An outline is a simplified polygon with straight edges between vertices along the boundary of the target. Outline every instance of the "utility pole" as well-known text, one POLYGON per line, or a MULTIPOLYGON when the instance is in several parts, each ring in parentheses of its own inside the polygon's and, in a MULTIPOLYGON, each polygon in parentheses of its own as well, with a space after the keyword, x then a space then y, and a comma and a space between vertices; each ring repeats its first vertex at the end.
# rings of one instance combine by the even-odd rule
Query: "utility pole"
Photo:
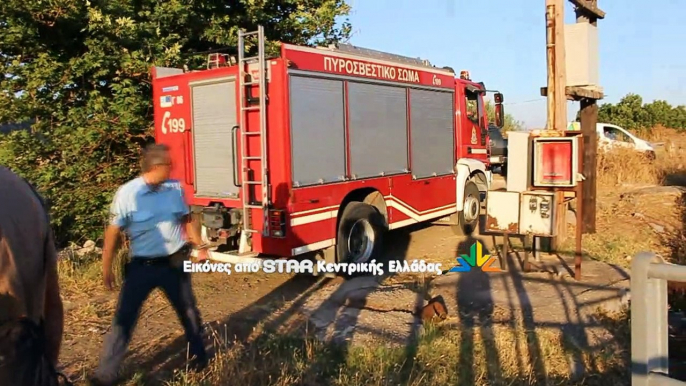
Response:
POLYGON ((583 234, 596 233, 596 185, 597 141, 596 126, 598 114, 597 100, 603 99, 603 93, 597 84, 570 84, 569 65, 577 60, 584 61, 589 74, 586 78, 594 78, 591 73, 597 74, 597 47, 590 46, 597 41, 597 20, 605 18, 605 13, 598 8, 596 0, 567 0, 574 5, 578 27, 589 25, 594 28, 579 29, 576 31, 587 31, 587 35, 579 34, 589 40, 584 43, 574 45, 575 53, 583 53, 569 62, 566 57, 571 57, 569 47, 572 41, 568 40, 565 48, 564 26, 563 17, 564 0, 546 0, 548 71, 548 87, 541 88, 541 96, 548 96, 548 130, 564 130, 566 126, 566 100, 580 101, 580 123, 583 140, 582 173, 585 178, 581 188, 581 201, 578 206, 581 211, 581 222, 577 224, 583 234))
POLYGON ((560 131, 565 130, 567 119, 567 108, 565 92, 566 83, 566 76, 564 34, 564 0, 546 0, 546 41, 548 84, 547 105, 547 125, 546 130, 553 131, 560 131))

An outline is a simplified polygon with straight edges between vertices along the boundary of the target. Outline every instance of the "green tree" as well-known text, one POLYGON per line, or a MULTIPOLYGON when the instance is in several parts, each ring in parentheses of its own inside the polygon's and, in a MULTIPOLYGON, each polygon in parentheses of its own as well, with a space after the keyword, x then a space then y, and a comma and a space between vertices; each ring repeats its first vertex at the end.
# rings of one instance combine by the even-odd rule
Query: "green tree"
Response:
MULTIPOLYGON (((502 130, 503 132, 512 131, 519 131, 524 129, 523 123, 515 119, 513 115, 509 114, 506 110, 505 113, 504 122, 502 130)), ((495 105, 488 99, 485 104, 488 120, 490 122, 495 123, 495 105)))
POLYGON ((255 30, 258 24, 264 25, 267 40, 311 45, 331 43, 350 36, 350 24, 337 19, 348 14, 350 7, 342 0, 282 0, 278 1, 170 0, 4 0, 0 6, 0 64, 5 75, 0 81, 0 123, 32 121, 31 132, 17 132, 0 137, 0 163, 19 173, 36 185, 52 204, 51 214, 54 228, 60 240, 94 238, 100 235, 111 195, 117 186, 137 173, 136 160, 142 145, 149 141, 152 130, 152 101, 149 70, 152 65, 179 67, 187 63, 191 68, 204 60, 204 51, 236 47, 237 29, 255 30))
MULTIPOLYGON (((659 125, 678 130, 686 130, 686 106, 678 106, 674 107, 664 100, 656 100, 650 103, 644 104, 642 98, 638 95, 630 93, 623 97, 618 103, 614 104, 606 103, 599 106, 598 122, 614 124, 630 130, 645 131, 659 125)), ((577 121, 580 119, 577 113, 577 121)))

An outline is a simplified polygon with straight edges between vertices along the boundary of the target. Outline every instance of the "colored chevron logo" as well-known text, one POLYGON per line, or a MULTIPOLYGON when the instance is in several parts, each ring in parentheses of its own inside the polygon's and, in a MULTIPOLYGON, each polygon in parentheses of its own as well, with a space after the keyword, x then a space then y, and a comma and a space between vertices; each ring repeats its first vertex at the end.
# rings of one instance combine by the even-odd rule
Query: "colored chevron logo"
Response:
POLYGON ((477 240, 470 248, 470 255, 462 254, 456 258, 458 264, 450 269, 449 272, 468 272, 472 270, 472 268, 479 268, 484 272, 501 272, 501 269, 493 266, 495 259, 494 257, 488 254, 483 255, 483 245, 477 240))

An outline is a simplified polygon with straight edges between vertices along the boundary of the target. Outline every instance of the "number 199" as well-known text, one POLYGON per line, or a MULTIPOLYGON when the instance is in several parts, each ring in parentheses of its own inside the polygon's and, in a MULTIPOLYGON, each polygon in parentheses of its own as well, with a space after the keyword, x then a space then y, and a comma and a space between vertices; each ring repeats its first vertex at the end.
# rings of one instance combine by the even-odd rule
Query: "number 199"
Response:
POLYGON ((173 118, 169 120, 169 124, 170 132, 173 133, 181 132, 182 134, 185 130, 185 120, 182 118, 173 118))

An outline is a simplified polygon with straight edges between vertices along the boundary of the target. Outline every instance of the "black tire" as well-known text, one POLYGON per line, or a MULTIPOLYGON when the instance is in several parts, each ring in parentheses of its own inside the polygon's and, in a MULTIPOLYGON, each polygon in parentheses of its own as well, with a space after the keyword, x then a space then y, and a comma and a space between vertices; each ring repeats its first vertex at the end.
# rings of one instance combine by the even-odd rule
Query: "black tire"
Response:
POLYGON ((345 207, 339 221, 336 246, 336 260, 341 263, 370 262, 375 258, 378 262, 382 253, 383 245, 383 237, 386 230, 384 218, 375 207, 359 202, 351 202, 345 207), (356 244, 364 244, 360 246, 353 245, 354 249, 353 253, 361 251, 364 253, 356 253, 357 256, 351 256, 349 241, 356 244), (373 236, 373 240, 370 240, 369 234, 373 236), (369 244, 369 250, 364 246, 369 244))
POLYGON ((465 218, 464 205, 462 211, 456 213, 457 220, 457 224, 452 226, 453 232, 459 236, 470 234, 478 230, 479 216, 480 215, 481 201, 480 192, 476 184, 472 181, 467 181, 464 190, 463 205, 467 200, 469 196, 475 198, 480 201, 478 207, 479 212, 474 219, 469 221, 465 218))

